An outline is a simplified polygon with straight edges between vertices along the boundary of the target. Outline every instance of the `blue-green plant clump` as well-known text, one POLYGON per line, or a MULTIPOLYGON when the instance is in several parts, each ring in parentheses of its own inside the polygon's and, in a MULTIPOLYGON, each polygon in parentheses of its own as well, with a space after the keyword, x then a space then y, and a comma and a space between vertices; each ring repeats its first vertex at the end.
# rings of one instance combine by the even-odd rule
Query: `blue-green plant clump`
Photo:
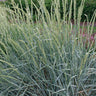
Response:
MULTIPOLYGON (((25 11, 14 3, 13 1, 12 3, 13 9, 8 7, 0 7, 0 96, 95 96, 96 92, 96 43, 95 41, 90 43, 90 40, 83 37, 82 37, 84 30, 85 26, 83 23, 82 30, 80 26, 81 18, 85 2, 86 1, 82 0, 78 10, 79 11, 77 15, 76 14, 76 0, 71 0, 69 9, 68 7, 67 9, 67 4, 68 4, 67 0, 62 0, 62 5, 63 3, 62 10, 63 8, 62 15, 63 13, 62 18, 61 20, 61 14, 60 10, 61 6, 59 1, 58 0, 54 0, 50 3, 52 3, 51 9, 49 14, 49 12, 45 5, 45 4, 44 0, 40 0, 38 3, 40 7, 40 8, 36 7, 35 3, 31 1, 32 6, 30 11, 29 8, 28 2, 26 2, 26 6, 25 11), (36 22, 34 22, 33 17, 34 13, 33 12, 34 6, 36 9, 36 22), (71 22, 72 15, 73 13, 74 25, 71 22)), ((96 17, 96 13, 95 11, 90 21, 88 21, 86 28, 86 33, 90 36, 93 32, 94 28, 94 24, 96 17)))

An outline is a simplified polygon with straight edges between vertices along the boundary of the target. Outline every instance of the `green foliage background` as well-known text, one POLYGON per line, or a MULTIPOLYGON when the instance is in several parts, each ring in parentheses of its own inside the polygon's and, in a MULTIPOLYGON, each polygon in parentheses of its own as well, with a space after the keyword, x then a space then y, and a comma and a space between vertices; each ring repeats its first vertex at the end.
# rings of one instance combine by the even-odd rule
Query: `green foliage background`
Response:
MULTIPOLYGON (((82 16, 82 20, 86 19, 85 15, 83 14, 86 14, 90 20, 93 14, 96 9, 96 0, 85 0, 85 3, 82 16)), ((76 8, 77 6, 77 11, 79 7, 82 0, 75 0, 77 1, 76 8)), ((72 0, 70 0, 70 1, 71 1, 72 0)))
MULTIPOLYGON (((89 20, 90 20, 96 8, 96 0, 90 0, 92 1, 88 0, 85 0, 85 4, 82 16, 82 20, 85 20, 86 18, 85 14, 88 16, 89 20)), ((50 12, 51 6, 52 2, 51 4, 52 0, 45 0, 45 4, 49 12, 50 12)), ((76 7, 77 9, 76 13, 77 12, 82 0, 76 0, 77 2, 76 7)), ((25 2, 26 0, 22 0, 21 0, 22 6, 25 11, 26 6, 25 2)), ((8 0, 4 3, 10 7, 12 7, 10 3, 12 0, 8 0)), ((39 7, 38 0, 32 0, 34 2, 34 4, 38 5, 36 6, 39 7)), ((14 0, 16 3, 17 4, 18 4, 20 8, 20 0, 14 0)), ((28 1, 29 8, 31 9, 31 0, 29 0, 26 1, 28 1)), ((72 0, 68 0, 68 6, 67 7, 71 6, 70 5, 70 1, 72 0)), ((35 7, 33 11, 35 12, 33 12, 35 17, 36 10, 35 7)), ((62 7, 60 11, 61 13, 61 18, 62 16, 62 12, 63 14, 62 9, 62 7)), ((60 0, 60 5, 62 5, 62 0, 60 0)), ((73 20, 73 15, 72 18, 73 20)), ((74 0, 73 1, 74 3, 74 0)), ((73 9, 72 8, 72 10, 73 10, 73 9)))

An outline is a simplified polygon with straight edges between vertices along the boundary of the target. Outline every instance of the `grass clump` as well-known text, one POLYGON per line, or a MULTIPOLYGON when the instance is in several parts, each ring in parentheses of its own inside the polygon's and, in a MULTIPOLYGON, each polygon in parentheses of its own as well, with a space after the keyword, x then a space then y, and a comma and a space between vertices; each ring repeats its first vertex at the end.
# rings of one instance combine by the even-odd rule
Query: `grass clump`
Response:
MULTIPOLYGON (((76 22, 75 22, 74 26, 72 25, 71 20, 72 10, 71 12, 72 5, 72 1, 70 4, 69 12, 67 16, 66 13, 66 8, 67 0, 62 0, 63 4, 64 2, 63 9, 63 20, 60 19, 60 12, 59 10, 60 4, 58 0, 54 0, 52 3, 51 10, 51 16, 48 12, 45 6, 44 1, 41 0, 39 3, 41 7, 36 9, 38 13, 35 24, 30 15, 31 11, 27 10, 27 14, 21 9, 20 9, 14 5, 14 10, 16 11, 13 11, 9 9, 5 9, 9 15, 5 15, 5 13, 4 12, 3 16, 8 19, 3 19, 6 21, 4 22, 0 22, 0 38, 0 52, 0 95, 3 96, 94 96, 96 93, 96 60, 95 55, 96 57, 96 46, 90 46, 90 43, 87 44, 87 49, 83 41, 83 39, 80 32, 80 22, 83 9, 84 5, 84 1, 82 0, 82 2, 79 8, 80 14, 79 12, 77 20, 75 17, 76 13, 74 11, 74 18, 76 22), (11 21, 11 22, 7 21, 10 17, 11 21), (22 11, 22 16, 21 14, 22 11)), ((88 25, 87 32, 88 34, 93 32, 94 27, 93 27, 96 15, 94 11, 93 17, 90 23, 93 22, 93 26, 88 25)), ((83 29, 84 25, 82 28, 82 32, 83 34, 83 29)), ((32 1, 33 6, 35 6, 33 2, 32 1)), ((74 9, 75 7, 75 1, 74 3, 74 9)))

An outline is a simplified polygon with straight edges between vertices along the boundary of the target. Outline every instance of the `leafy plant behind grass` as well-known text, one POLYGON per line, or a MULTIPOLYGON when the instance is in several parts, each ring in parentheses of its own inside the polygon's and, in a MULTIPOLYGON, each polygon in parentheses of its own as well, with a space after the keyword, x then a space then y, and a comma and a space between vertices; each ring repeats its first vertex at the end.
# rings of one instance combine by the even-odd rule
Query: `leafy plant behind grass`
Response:
MULTIPOLYGON (((67 0, 63 0, 63 12, 63 20, 60 19, 59 4, 58 0, 54 0, 52 4, 51 10, 51 17, 49 14, 47 10, 43 1, 40 1, 40 9, 37 8, 38 14, 36 24, 34 24, 31 18, 29 9, 26 14, 22 9, 20 9, 14 5, 14 10, 16 11, 9 10, 11 9, 6 9, 10 15, 11 21, 11 23, 6 20, 6 23, 4 27, 4 21, 0 22, 2 25, 0 23, 0 29, 2 30, 2 34, 0 34, 2 37, 0 40, 0 95, 3 96, 58 96, 94 96, 96 93, 95 88, 96 90, 96 60, 95 56, 96 56, 95 46, 92 47, 89 45, 87 50, 82 42, 84 40, 83 39, 80 35, 80 22, 82 13, 82 9, 84 1, 82 1, 82 3, 79 9, 80 12, 78 16, 78 20, 77 21, 75 17, 74 19, 79 23, 72 26, 70 19, 71 19, 71 11, 72 3, 71 1, 69 12, 67 17, 66 12, 66 8, 67 0), (22 14, 21 16, 21 12, 22 10, 22 14)), ((93 30, 92 26, 88 25, 88 32, 93 30)), ((93 24, 96 16, 96 13, 95 12, 92 20, 93 24)), ((35 6, 33 2, 32 4, 35 6)), ((82 31, 83 33, 83 29, 82 27, 82 31)), ((7 18, 9 18, 8 15, 7 18)))

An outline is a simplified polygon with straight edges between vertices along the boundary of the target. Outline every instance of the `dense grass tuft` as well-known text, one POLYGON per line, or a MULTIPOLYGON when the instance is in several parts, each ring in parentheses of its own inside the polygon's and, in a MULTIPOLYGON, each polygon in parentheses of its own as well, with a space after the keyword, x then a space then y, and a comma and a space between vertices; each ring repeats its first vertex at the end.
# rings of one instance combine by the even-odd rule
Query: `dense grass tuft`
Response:
MULTIPOLYGON (((3 8, 5 9, 1 12, 2 16, 0 13, 0 49, 0 96, 95 96, 96 92, 96 45, 95 43, 90 45, 90 43, 86 42, 88 44, 84 44, 84 38, 82 38, 81 34, 82 34, 84 30, 84 26, 82 26, 82 30, 81 32, 80 26, 80 22, 83 9, 84 5, 84 1, 83 0, 79 8, 79 10, 78 19, 75 18, 76 13, 74 11, 74 27, 72 24, 70 18, 71 20, 72 13, 71 15, 72 1, 70 4, 69 12, 67 16, 66 13, 66 8, 67 0, 63 0, 64 5, 63 6, 63 18, 62 20, 60 19, 59 4, 58 0, 53 0, 51 11, 51 17, 49 14, 45 6, 43 1, 41 0, 43 2, 39 2, 41 7, 40 6, 41 10, 37 8, 38 14, 36 21, 36 22, 33 21, 31 17, 31 13, 28 9, 28 5, 27 8, 27 13, 26 13, 21 9, 14 5, 14 11, 8 8, 3 8)), ((86 29, 87 34, 91 34, 93 32, 94 28, 94 22, 96 17, 96 13, 95 11, 92 18, 93 19, 89 22, 92 23, 92 26, 88 24, 86 29)), ((76 9, 75 6, 75 1, 74 4, 74 10, 76 9)), ((33 2, 32 5, 36 7, 33 2)))

